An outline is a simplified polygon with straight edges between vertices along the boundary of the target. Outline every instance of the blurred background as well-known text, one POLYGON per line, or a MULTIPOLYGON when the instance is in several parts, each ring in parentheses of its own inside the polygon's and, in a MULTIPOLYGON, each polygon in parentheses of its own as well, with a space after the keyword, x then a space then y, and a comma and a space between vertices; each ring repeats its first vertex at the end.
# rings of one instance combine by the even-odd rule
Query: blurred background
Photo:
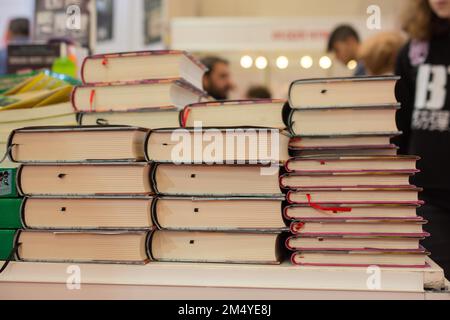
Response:
MULTIPOLYGON (((70 33, 80 46, 84 46, 90 53, 98 53, 155 49, 177 49, 188 50, 200 58, 209 55, 219 56, 229 61, 230 70, 235 86, 229 98, 245 98, 250 87, 263 85, 274 97, 285 98, 291 80, 300 78, 334 76, 347 76, 353 74, 357 65, 353 60, 346 64, 337 61, 332 52, 327 52, 327 40, 333 28, 343 23, 353 26, 363 40, 381 31, 399 30, 399 13, 407 0, 348 0, 344 1, 330 0, 313 1, 309 0, 158 0, 86 0, 82 1, 42 0, 2 0, 0 6, 0 35, 6 35, 10 20, 20 17, 30 19, 30 42, 41 43, 53 38, 67 37, 67 9, 70 4, 77 4, 81 9, 81 29, 70 33), (374 13, 379 16, 379 25, 368 25, 368 21, 374 13)), ((81 60, 86 52, 79 50, 75 54, 81 60)))

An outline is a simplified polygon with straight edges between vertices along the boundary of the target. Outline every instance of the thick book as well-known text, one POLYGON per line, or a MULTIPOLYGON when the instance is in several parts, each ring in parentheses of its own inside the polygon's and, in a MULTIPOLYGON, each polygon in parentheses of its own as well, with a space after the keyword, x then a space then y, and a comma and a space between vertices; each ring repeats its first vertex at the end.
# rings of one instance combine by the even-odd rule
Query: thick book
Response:
POLYGON ((55 164, 51 165, 37 164, 32 164, 22 165, 18 171, 18 188, 22 195, 32 196, 47 195, 64 196, 71 195, 75 196, 114 195, 139 196, 151 194, 153 190, 150 181, 151 171, 152 167, 144 163, 102 163, 97 164, 55 164))
POLYGON ((381 188, 386 187, 407 188, 411 188, 410 181, 410 177, 414 175, 415 171, 403 172, 399 171, 389 172, 382 171, 376 172, 359 171, 353 172, 343 172, 336 171, 332 172, 310 172, 306 173, 300 172, 285 174, 280 177, 280 184, 283 189, 298 190, 320 188, 364 188, 377 187, 381 188))
POLYGON ((286 241, 286 247, 292 251, 344 251, 379 250, 416 250, 420 248, 420 241, 424 239, 422 237, 384 236, 362 235, 325 235, 319 236, 295 235, 290 237, 286 241))
POLYGON ((154 201, 152 212, 154 222, 159 229, 170 230, 221 231, 234 231, 251 230, 256 231, 279 230, 288 230, 287 225, 280 213, 283 207, 284 197, 278 198, 196 198, 171 197, 161 197, 154 201))
POLYGON ((144 128, 153 129, 151 130, 166 128, 180 128, 180 114, 178 110, 155 109, 153 110, 146 110, 131 112, 93 112, 81 113, 79 117, 79 124, 82 126, 91 126, 124 125, 144 128))
POLYGON ((335 156, 333 157, 327 157, 315 158, 311 157, 299 158, 292 158, 287 162, 285 167, 288 172, 293 173, 323 173, 336 172, 357 173, 362 171, 367 172, 389 172, 396 173, 400 172, 409 173, 417 173, 417 162, 421 158, 413 156, 393 156, 389 157, 385 156, 360 157, 342 156, 343 157, 335 156))
POLYGON ((122 197, 37 197, 25 198, 18 217, 22 216, 23 224, 23 228, 30 229, 55 230, 151 230, 154 226, 152 216, 153 198, 149 197, 122 197))
MULTIPOLYGON (((292 204, 304 204, 320 210, 324 209, 326 205, 343 203, 352 205, 355 204, 361 205, 382 204, 398 204, 419 205, 424 203, 419 200, 419 193, 423 190, 419 188, 335 188, 333 189, 315 189, 295 191, 290 191, 287 195, 287 200, 292 204)), ((336 211, 345 211, 345 208, 337 208, 336 211)))
POLYGON ((0 228, 0 261, 5 261, 9 259, 15 245, 15 241, 16 231, 14 230, 1 230, 0 228))
POLYGON ((288 146, 290 137, 286 132, 276 129, 262 128, 250 128, 207 129, 185 129, 179 130, 165 129, 150 131, 145 142, 146 157, 147 161, 163 163, 192 164, 263 164, 282 163, 286 162, 289 158, 288 146))
POLYGON ((20 229, 23 227, 21 219, 22 204, 23 200, 19 198, 15 198, 13 199, 0 199, 0 229, 20 229))
POLYGON ((364 135, 368 136, 379 135, 395 135, 399 134, 396 122, 396 113, 400 106, 397 105, 379 107, 375 106, 371 107, 366 107, 340 108, 336 107, 324 109, 311 109, 293 110, 290 115, 288 123, 291 133, 295 136, 305 137, 316 136, 320 137, 327 136, 338 136, 364 135))
POLYGON ((17 183, 16 182, 17 169, 4 169, 0 168, 0 199, 3 198, 14 198, 18 196, 17 183))
POLYGON ((154 166, 152 174, 152 181, 153 189, 157 194, 169 196, 196 196, 213 197, 222 196, 226 197, 253 196, 271 197, 276 196, 282 196, 279 181, 279 168, 255 165, 189 165, 159 164, 154 166))
POLYGON ((150 233, 145 231, 110 232, 78 231, 57 231, 21 230, 17 233, 15 242, 21 244, 17 252, 17 260, 29 262, 62 262, 85 263, 105 263, 128 264, 145 264, 149 262, 149 258, 147 252, 148 242, 150 238, 150 233))
POLYGON ((149 252, 152 259, 156 261, 167 262, 182 262, 215 263, 250 264, 279 264, 282 260, 285 254, 284 247, 281 235, 276 233, 239 233, 207 232, 161 231, 155 231, 152 235, 150 243, 149 252))
POLYGON ((383 148, 391 146, 391 139, 398 135, 386 134, 380 134, 378 135, 358 135, 336 136, 313 136, 293 137, 290 142, 289 147, 296 150, 311 150, 324 149, 322 150, 331 149, 347 149, 352 148, 356 149, 369 148, 383 148))
POLYGON ((183 51, 166 51, 152 51, 132 52, 116 53, 90 56, 85 59, 82 68, 81 74, 83 82, 88 84, 99 83, 125 81, 139 81, 152 79, 169 78, 181 78, 186 80, 199 89, 203 88, 203 75, 207 69, 201 63, 188 53, 183 51))
POLYGON ((383 76, 381 77, 364 77, 342 78, 309 79, 294 81, 291 85, 289 91, 289 102, 291 107, 295 109, 335 107, 357 107, 374 105, 391 105, 397 103, 395 92, 397 82, 400 77, 390 76, 383 76))
POLYGON ((427 224, 427 221, 420 217, 413 217, 415 218, 403 219, 380 220, 378 219, 363 219, 359 218, 344 220, 310 220, 304 219, 292 222, 291 227, 291 233, 299 235, 315 236, 338 235, 345 235, 362 236, 366 235, 377 236, 415 237, 423 238, 429 235, 423 231, 423 225, 427 224))
POLYGON ((205 96, 204 92, 196 88, 182 79, 162 79, 160 80, 150 80, 138 82, 122 82, 80 86, 74 89, 72 95, 72 103, 77 112, 95 112, 118 111, 132 111, 155 108, 180 109, 180 110, 189 104, 199 102, 205 96))
POLYGON ((9 155, 11 160, 15 162, 26 163, 43 163, 64 162, 68 163, 110 161, 120 162, 121 161, 128 162, 145 160, 144 149, 144 143, 148 130, 140 128, 119 126, 94 126, 90 127, 40 127, 19 129, 12 132, 9 138, 9 155))
POLYGON ((417 209, 419 206, 415 204, 400 205, 392 204, 350 204, 342 203, 340 204, 329 204, 314 208, 310 204, 292 205, 285 206, 283 210, 284 216, 287 220, 318 219, 336 220, 340 219, 361 218, 384 219, 390 219, 394 218, 405 219, 417 217, 417 209))
POLYGON ((183 127, 194 128, 196 123, 206 127, 216 128, 249 126, 258 127, 276 128, 282 130, 287 129, 283 119, 283 111, 286 101, 280 100, 263 99, 261 100, 243 100, 227 101, 207 102, 188 105, 182 112, 182 123, 183 127))
POLYGON ((304 266, 349 267, 363 267, 376 266, 386 268, 427 268, 426 258, 429 255, 425 249, 421 248, 416 250, 404 250, 400 251, 390 250, 364 250, 342 251, 300 251, 293 254, 291 260, 294 265, 304 266))

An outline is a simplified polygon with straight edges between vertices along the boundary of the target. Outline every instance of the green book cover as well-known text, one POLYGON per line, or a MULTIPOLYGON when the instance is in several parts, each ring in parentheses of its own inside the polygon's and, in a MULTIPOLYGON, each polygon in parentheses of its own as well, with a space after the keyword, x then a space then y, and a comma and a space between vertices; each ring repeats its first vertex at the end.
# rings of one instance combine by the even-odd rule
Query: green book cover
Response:
POLYGON ((0 198, 13 198, 18 197, 18 193, 16 185, 16 177, 17 169, 0 169, 0 198))
POLYGON ((0 229, 22 229, 21 214, 22 199, 0 199, 0 229))
POLYGON ((7 260, 11 253, 14 247, 14 243, 16 231, 10 230, 0 230, 0 261, 4 261, 7 260))

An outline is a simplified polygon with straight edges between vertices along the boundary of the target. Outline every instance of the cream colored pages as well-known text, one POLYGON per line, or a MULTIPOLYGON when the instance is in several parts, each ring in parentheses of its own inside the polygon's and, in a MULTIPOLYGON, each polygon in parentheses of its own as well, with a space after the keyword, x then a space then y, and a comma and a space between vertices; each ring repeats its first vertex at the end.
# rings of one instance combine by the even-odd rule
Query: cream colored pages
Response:
POLYGON ((269 234, 249 234, 215 233, 182 232, 170 231, 156 231, 152 238, 151 251, 154 258, 160 261, 196 261, 219 262, 229 262, 236 263, 240 262, 255 263, 277 263, 276 242, 279 235, 269 234))
POLYGON ((267 228, 271 229, 284 228, 285 224, 280 213, 282 205, 281 200, 212 200, 168 199, 159 199, 156 208, 157 221, 162 228, 169 229, 221 230, 232 229, 260 229, 267 228))
POLYGON ((144 152, 144 143, 146 132, 138 130, 119 130, 113 131, 54 131, 48 132, 18 131, 13 137, 12 144, 16 145, 12 150, 13 159, 20 162, 75 162, 91 160, 102 160, 106 161, 121 160, 132 160, 141 161, 145 159, 144 152))
POLYGON ((270 174, 262 174, 262 168, 257 166, 186 166, 168 165, 164 164, 157 167, 155 177, 157 189, 160 193, 168 195, 269 195, 269 196, 281 194, 278 172, 277 168, 270 174))
POLYGON ((81 198, 77 199, 30 198, 26 200, 23 209, 23 217, 25 225, 30 228, 47 229, 97 229, 108 228, 112 229, 116 228, 121 229, 148 229, 152 227, 153 223, 151 217, 151 199, 125 199, 115 198, 103 199, 99 198, 91 199, 85 199, 81 198))
POLYGON ((118 195, 137 195, 148 194, 152 192, 149 179, 150 171, 150 166, 144 165, 49 165, 40 166, 24 165, 20 173, 20 185, 22 192, 26 195, 93 195, 97 194, 101 195, 105 194, 118 195))
POLYGON ((21 260, 42 261, 64 261, 101 262, 128 262, 132 263, 148 261, 146 250, 146 245, 147 233, 144 232, 138 233, 97 234, 93 233, 62 233, 27 231, 22 231, 18 240, 21 244, 18 254, 21 260))

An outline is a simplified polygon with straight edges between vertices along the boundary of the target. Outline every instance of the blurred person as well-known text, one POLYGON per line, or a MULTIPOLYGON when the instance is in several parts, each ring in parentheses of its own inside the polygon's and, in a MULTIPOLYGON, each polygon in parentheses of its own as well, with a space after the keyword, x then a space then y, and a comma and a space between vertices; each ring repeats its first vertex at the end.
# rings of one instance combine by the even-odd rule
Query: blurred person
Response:
POLYGON ((30 38, 30 21, 26 18, 15 18, 10 21, 5 35, 5 46, 0 52, 0 74, 7 74, 7 48, 9 44, 18 44, 27 43, 30 38))
POLYGON ((231 74, 229 65, 229 61, 219 57, 211 56, 203 59, 201 61, 208 69, 203 78, 203 86, 205 91, 212 97, 217 100, 227 100, 230 92, 234 89, 234 85, 231 79, 231 74))
POLYGON ((401 33, 397 32, 381 32, 363 42, 359 50, 358 56, 360 61, 362 61, 366 69, 367 75, 374 76, 393 75, 395 72, 397 58, 400 51, 405 44, 405 39, 401 33))
MULTIPOLYGON (((360 37, 358 33, 352 26, 348 25, 339 25, 336 29, 332 31, 328 41, 327 51, 334 54, 339 61, 345 65, 347 65, 351 60, 358 61, 358 53, 361 43, 360 37)), ((359 62, 355 71, 355 76, 364 76, 366 73, 364 65, 360 62, 359 62)))
POLYGON ((270 91, 267 87, 263 86, 253 86, 249 88, 246 94, 246 99, 271 99, 272 97, 272 95, 270 91))
POLYGON ((400 153, 418 155, 423 159, 419 163, 419 168, 422 172, 415 177, 414 184, 424 188, 421 198, 427 203, 424 207, 420 209, 420 214, 430 223, 424 228, 433 235, 424 241, 424 246, 431 251, 433 259, 444 268, 447 277, 450 277, 450 93, 450 0, 410 0, 410 7, 404 16, 404 29, 411 36, 411 41, 404 47, 400 53, 397 66, 397 72, 402 78, 398 86, 398 96, 403 108, 398 114, 398 127, 405 134, 399 139, 400 153))

